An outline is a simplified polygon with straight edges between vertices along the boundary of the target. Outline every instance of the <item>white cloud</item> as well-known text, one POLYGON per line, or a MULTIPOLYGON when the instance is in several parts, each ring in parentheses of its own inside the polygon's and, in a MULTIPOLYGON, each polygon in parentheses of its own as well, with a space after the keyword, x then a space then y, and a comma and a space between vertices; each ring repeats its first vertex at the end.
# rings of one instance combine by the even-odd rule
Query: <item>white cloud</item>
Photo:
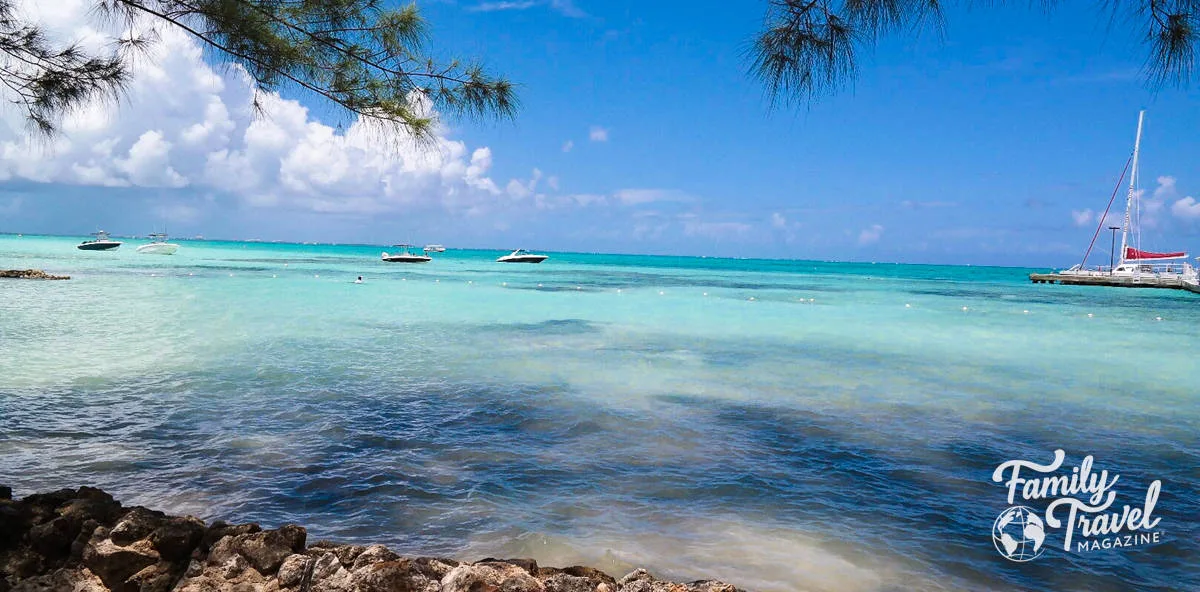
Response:
MULTIPOLYGON (((247 74, 237 66, 216 70, 206 62, 198 44, 181 31, 164 26, 160 41, 147 57, 131 61, 132 80, 122 106, 90 105, 63 120, 62 135, 46 146, 28 140, 19 109, 0 105, 0 180, 16 178, 59 184, 177 188, 230 194, 246 205, 358 214, 435 209, 470 215, 504 206, 497 198, 514 199, 532 195, 537 180, 508 182, 504 191, 492 178, 493 153, 486 147, 471 148, 441 131, 429 145, 421 145, 409 138, 388 139, 360 120, 351 121, 344 131, 321 122, 301 103, 270 93, 261 94, 262 116, 255 116, 251 103, 255 91, 247 74)), ((65 0, 68 10, 28 0, 17 8, 52 25, 56 35, 105 39, 90 26, 87 13, 78 0, 65 0)))
POLYGON ((1093 220, 1094 212, 1090 209, 1086 209, 1082 210, 1072 210, 1071 215, 1075 225, 1078 226, 1084 226, 1088 224, 1093 220))
POLYGON ((955 207, 959 206, 957 202, 943 201, 920 201, 904 200, 899 204, 903 207, 907 209, 943 208, 955 207))
POLYGON ((1191 196, 1187 196, 1176 201, 1172 204, 1171 209, 1172 214, 1178 218, 1189 220, 1200 220, 1200 203, 1191 196))
POLYGON ((182 187, 188 185, 188 180, 175 171, 170 164, 169 154, 172 144, 164 140, 162 133, 156 130, 145 131, 128 151, 128 157, 113 160, 116 169, 124 173, 132 184, 147 187, 182 187))
POLYGON ((622 189, 615 192, 613 196, 618 203, 628 206, 639 205, 658 202, 689 202, 694 201, 692 197, 681 191, 668 189, 622 189))
POLYGON ((782 214, 778 212, 774 212, 771 217, 771 223, 774 228, 779 229, 783 229, 787 227, 788 223, 787 218, 782 214))
POLYGON ((1166 203, 1177 195, 1176 188, 1176 178, 1171 176, 1160 176, 1156 179, 1157 185, 1151 197, 1147 198, 1144 190, 1139 190, 1138 197, 1140 205, 1140 223, 1143 228, 1156 228, 1159 224, 1159 217, 1165 209, 1166 203))
POLYGON ((566 17, 573 18, 581 18, 588 15, 580 9, 570 0, 549 0, 548 2, 531 0, 500 0, 498 1, 486 1, 467 8, 468 11, 475 12, 517 11, 530 9, 540 5, 544 5, 566 17))
POLYGON ((863 246, 873 244, 879 241, 884 231, 884 227, 879 224, 874 224, 869 227, 864 229, 859 233, 858 244, 863 246))
POLYGON ((733 238, 743 236, 752 230, 753 226, 747 223, 730 221, 716 222, 705 221, 694 219, 684 219, 683 224, 683 233, 687 236, 696 236, 717 239, 733 238))
POLYGON ((571 140, 567 140, 562 147, 562 152, 567 153, 572 150, 574 146, 574 142, 571 140))
POLYGON ((576 6, 573 0, 550 0, 550 4, 551 8, 563 15, 570 18, 582 18, 588 16, 584 11, 576 6))
POLYGON ((593 142, 607 142, 609 138, 609 130, 599 126, 592 126, 589 131, 589 139, 593 142))
POLYGON ((524 10, 536 6, 537 3, 531 0, 525 0, 523 1, 506 1, 486 2, 473 6, 467 8, 468 11, 479 12, 487 12, 513 10, 524 10))

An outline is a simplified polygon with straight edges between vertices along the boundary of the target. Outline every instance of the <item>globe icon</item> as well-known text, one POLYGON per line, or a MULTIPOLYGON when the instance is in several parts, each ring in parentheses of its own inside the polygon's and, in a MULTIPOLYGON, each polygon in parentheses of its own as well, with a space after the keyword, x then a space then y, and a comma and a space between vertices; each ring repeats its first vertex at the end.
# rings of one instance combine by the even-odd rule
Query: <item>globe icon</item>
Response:
POLYGON ((1013 506, 1003 511, 994 522, 992 535, 995 547, 1005 558, 1017 562, 1026 562, 1037 558, 1044 552, 1045 528, 1042 519, 1030 508, 1023 506, 1013 506))

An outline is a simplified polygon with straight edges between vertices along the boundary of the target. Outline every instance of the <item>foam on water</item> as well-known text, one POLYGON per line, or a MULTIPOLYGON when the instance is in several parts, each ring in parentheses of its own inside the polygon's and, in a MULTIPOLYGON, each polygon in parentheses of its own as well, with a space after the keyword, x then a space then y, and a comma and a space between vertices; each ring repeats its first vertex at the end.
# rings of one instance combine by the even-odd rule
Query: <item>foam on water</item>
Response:
POLYGON ((176 256, 83 252, 68 238, 0 236, 0 267, 38 268, 74 276, 69 282, 0 281, 0 478, 19 493, 88 484, 109 488, 126 502, 213 518, 306 524, 315 538, 387 542, 406 552, 467 556, 528 555, 552 564, 583 562, 615 573, 640 564, 677 578, 718 577, 758 590, 1052 589, 1118 590, 1135 581, 1148 590, 1200 586, 1194 566, 1200 507, 1196 345, 1200 344, 1196 296, 1179 293, 1029 285, 1026 270, 559 254, 537 267, 494 264, 495 252, 450 251, 419 267, 383 264, 377 248, 182 241, 176 256), (1171 542, 1153 548, 1082 555, 1061 552, 1020 567, 997 556, 989 532, 1005 493, 989 479, 996 464, 1011 458, 1046 459, 1056 447, 1077 458, 1091 453, 1133 489, 1163 479, 1159 509, 1171 542))

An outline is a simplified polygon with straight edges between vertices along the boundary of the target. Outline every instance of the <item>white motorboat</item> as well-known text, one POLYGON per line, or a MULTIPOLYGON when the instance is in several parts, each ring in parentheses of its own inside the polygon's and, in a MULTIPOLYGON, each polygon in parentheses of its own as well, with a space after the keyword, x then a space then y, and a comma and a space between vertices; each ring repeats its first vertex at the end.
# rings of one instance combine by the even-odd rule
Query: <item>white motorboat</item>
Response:
POLYGON ((1135 282, 1157 280, 1168 280, 1196 284, 1198 280, 1197 269, 1187 262, 1187 253, 1183 251, 1171 252, 1157 252, 1142 249, 1140 191, 1138 187, 1139 177, 1139 153, 1145 111, 1140 111, 1134 149, 1128 164, 1130 180, 1122 226, 1109 226, 1113 232, 1112 245, 1115 252, 1116 230, 1121 230, 1120 251, 1110 254, 1110 263, 1108 267, 1103 266, 1088 268, 1085 263, 1104 225, 1116 194, 1115 190, 1103 215, 1099 216, 1098 225, 1082 263, 1056 274, 1067 278, 1086 277, 1106 277, 1131 279, 1135 282))
POLYGON ((446 251, 446 249, 443 245, 437 244, 431 244, 424 247, 423 251, 427 253, 441 253, 446 251))
POLYGON ((115 249, 123 244, 119 241, 111 240, 108 233, 102 230, 92 234, 97 238, 85 241, 77 246, 78 250, 99 251, 105 251, 115 249))
POLYGON ((394 245, 402 250, 398 253, 393 253, 383 252, 381 258, 383 262, 402 263, 427 263, 433 260, 431 257, 425 254, 411 253, 412 245, 394 245))
POLYGON ((508 255, 498 258, 496 262, 511 263, 540 263, 548 258, 548 255, 535 254, 523 249, 517 249, 508 255))
POLYGON ((178 249, 180 245, 167 242, 168 236, 164 233, 155 233, 148 235, 152 242, 138 246, 136 250, 139 253, 148 254, 171 255, 175 253, 178 249))

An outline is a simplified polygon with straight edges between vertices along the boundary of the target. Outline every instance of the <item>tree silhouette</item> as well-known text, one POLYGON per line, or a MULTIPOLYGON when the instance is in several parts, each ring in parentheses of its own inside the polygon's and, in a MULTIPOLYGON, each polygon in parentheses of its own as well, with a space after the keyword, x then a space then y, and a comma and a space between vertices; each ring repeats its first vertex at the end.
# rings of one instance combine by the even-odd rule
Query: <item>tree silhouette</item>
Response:
MULTIPOLYGON (((853 79, 856 71, 856 51, 873 46, 881 36, 892 33, 911 32, 930 26, 940 27, 943 23, 943 3, 938 0, 769 0, 764 27, 755 40, 752 52, 752 73, 765 83, 773 101, 809 101, 837 91, 853 79)), ((1132 1, 1102 0, 1102 8, 1117 22, 1127 22, 1142 29, 1149 52, 1145 64, 1145 77, 1154 87, 1169 84, 1187 85, 1195 66, 1195 56, 1200 40, 1200 0, 1138 0, 1132 1)), ((1043 0, 1048 7, 1053 7, 1053 0, 1043 0)))
POLYGON ((512 117, 517 105, 513 86, 506 78, 488 75, 480 64, 434 60, 426 54, 426 26, 415 4, 392 9, 387 0, 96 0, 94 15, 125 31, 108 50, 90 52, 78 43, 56 43, 40 27, 17 14, 13 0, 0 0, 0 94, 23 109, 32 130, 47 137, 54 134, 62 115, 96 100, 119 100, 129 79, 128 63, 132 51, 154 44, 160 27, 178 28, 201 42, 217 59, 244 67, 262 92, 291 86, 319 96, 343 112, 417 138, 430 139, 436 120, 431 108, 456 115, 512 117))

